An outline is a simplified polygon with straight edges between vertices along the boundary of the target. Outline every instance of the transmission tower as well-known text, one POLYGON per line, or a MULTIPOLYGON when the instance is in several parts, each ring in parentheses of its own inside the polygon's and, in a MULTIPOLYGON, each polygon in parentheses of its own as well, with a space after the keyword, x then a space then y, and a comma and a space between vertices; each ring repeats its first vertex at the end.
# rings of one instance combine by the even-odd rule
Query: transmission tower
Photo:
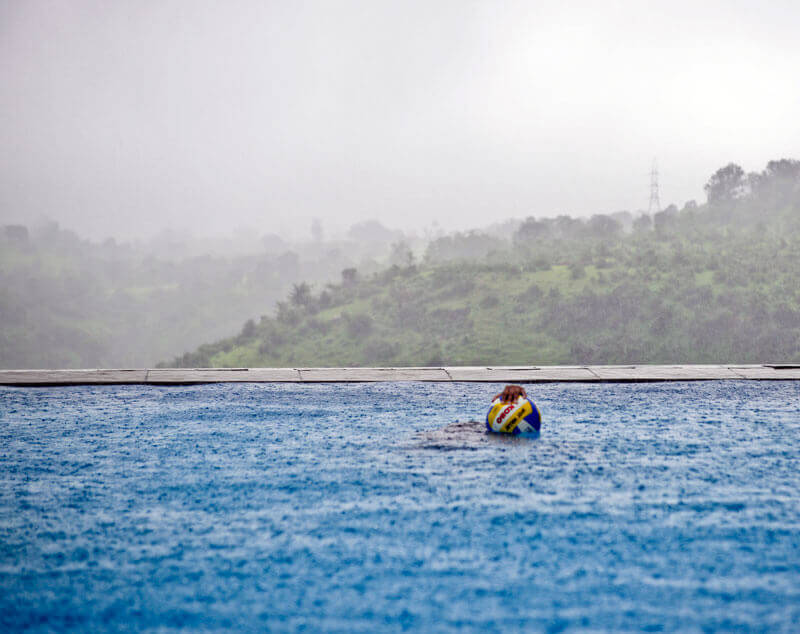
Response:
POLYGON ((650 197, 648 209, 648 213, 658 212, 661 211, 659 193, 658 170, 656 161, 654 159, 650 175, 650 197))

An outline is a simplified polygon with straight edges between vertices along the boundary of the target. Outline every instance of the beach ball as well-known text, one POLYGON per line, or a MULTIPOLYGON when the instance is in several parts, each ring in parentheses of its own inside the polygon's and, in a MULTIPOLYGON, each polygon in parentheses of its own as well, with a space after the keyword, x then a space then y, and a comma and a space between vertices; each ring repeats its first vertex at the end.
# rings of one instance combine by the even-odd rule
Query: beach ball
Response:
POLYGON ((541 415, 536 405, 529 399, 520 396, 516 402, 501 402, 498 396, 493 402, 486 418, 487 431, 517 435, 522 434, 538 434, 541 424, 541 415))

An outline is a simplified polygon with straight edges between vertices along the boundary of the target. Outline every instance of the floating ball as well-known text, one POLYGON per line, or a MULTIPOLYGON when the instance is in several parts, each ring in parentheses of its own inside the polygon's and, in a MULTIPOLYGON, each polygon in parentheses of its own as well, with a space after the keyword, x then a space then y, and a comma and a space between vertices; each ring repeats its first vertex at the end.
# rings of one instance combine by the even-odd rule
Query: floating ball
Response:
POLYGON ((541 424, 541 415, 535 404, 529 399, 520 396, 516 402, 501 402, 499 397, 494 400, 486 418, 486 428, 491 432, 517 435, 522 434, 538 434, 541 424))

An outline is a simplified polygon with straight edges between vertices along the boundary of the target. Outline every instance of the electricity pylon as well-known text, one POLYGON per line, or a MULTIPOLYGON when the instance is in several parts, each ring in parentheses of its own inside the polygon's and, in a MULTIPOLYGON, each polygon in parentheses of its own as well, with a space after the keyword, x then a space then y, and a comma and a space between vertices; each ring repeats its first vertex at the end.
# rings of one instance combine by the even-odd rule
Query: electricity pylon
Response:
POLYGON ((650 214, 661 211, 659 194, 658 171, 656 159, 654 159, 650 175, 650 199, 648 209, 648 213, 650 214))

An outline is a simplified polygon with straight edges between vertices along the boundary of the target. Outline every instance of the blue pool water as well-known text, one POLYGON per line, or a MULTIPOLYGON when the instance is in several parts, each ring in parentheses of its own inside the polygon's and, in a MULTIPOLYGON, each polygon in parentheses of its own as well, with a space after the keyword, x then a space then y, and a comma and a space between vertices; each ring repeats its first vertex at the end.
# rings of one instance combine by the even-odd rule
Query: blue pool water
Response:
POLYGON ((653 384, 541 385, 530 389, 543 414, 542 438, 523 441, 490 437, 438 445, 424 435, 457 420, 481 419, 499 385, 464 384, 214 385, 164 388, 143 386, 0 389, 0 630, 102 630, 377 631, 799 631, 800 615, 800 382, 702 382, 653 384))

